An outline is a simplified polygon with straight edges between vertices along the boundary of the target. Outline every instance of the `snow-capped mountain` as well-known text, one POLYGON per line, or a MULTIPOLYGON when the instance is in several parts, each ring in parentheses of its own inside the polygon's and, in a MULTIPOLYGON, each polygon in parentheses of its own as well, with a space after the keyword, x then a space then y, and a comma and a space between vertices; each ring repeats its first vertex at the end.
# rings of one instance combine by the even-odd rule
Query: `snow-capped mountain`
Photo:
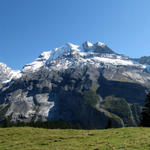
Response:
MULTIPOLYGON (((110 68, 114 69, 121 70, 122 76, 126 79, 133 80, 134 82, 138 82, 143 84, 146 83, 146 84, 150 82, 150 75, 149 77, 150 69, 150 65, 148 64, 142 64, 136 59, 132 59, 124 55, 117 54, 106 45, 104 43, 98 42, 94 44, 88 41, 86 41, 86 42, 80 45, 75 45, 71 43, 68 43, 61 47, 57 48, 47 51, 44 52, 36 59, 32 63, 25 65, 21 71, 18 71, 12 70, 4 64, 2 62, 0 65, 1 74, 0 79, 2 83, 6 83, 11 81, 12 79, 16 79, 20 78, 23 74, 33 73, 37 71, 42 67, 44 67, 50 70, 64 70, 69 68, 82 67, 86 65, 92 65, 97 68, 102 68, 106 69, 110 68), (123 69, 124 67, 124 71, 122 71, 123 69)), ((111 76, 112 77, 105 76, 112 79, 117 79, 115 71, 111 76)))
MULTIPOLYGON (((88 42, 88 41, 80 45, 75 45, 71 43, 67 43, 67 44, 61 47, 53 49, 49 51, 44 52, 36 59, 32 63, 28 64, 23 67, 22 74, 31 73, 37 71, 42 67, 44 67, 50 70, 64 70, 70 68, 81 67, 87 65, 92 65, 97 68, 112 68, 120 69, 124 68, 124 71, 122 71, 122 76, 124 76, 126 81, 127 77, 128 78, 132 80, 143 84, 149 82, 150 78, 149 74, 150 70, 149 71, 150 66, 147 64, 141 64, 138 62, 124 55, 122 55, 118 54, 113 51, 106 45, 104 43, 98 42, 95 44, 88 42), (143 75, 144 73, 144 77, 143 79, 143 75), (129 70, 126 69, 129 68, 129 70)), ((113 73, 111 79, 113 79, 113 75, 114 77, 113 73)), ((115 79, 117 78, 116 76, 115 79)))
POLYGON ((128 65, 137 67, 145 69, 147 67, 136 62, 131 60, 127 57, 122 55, 117 54, 114 52, 104 44, 100 42, 98 42, 95 44, 93 44, 89 42, 86 42, 81 45, 75 45, 71 43, 67 43, 67 44, 61 47, 45 52, 44 52, 33 62, 29 64, 25 65, 22 71, 23 73, 32 72, 36 71, 43 66, 45 66, 48 64, 52 66, 55 64, 55 69, 66 69, 69 67, 75 67, 75 65, 82 65, 89 64, 93 64, 97 67, 101 67, 102 63, 109 65, 120 66, 128 66, 128 65))
POLYGON ((89 42, 86 42, 80 45, 75 45, 71 43, 68 43, 61 47, 44 52, 36 59, 32 63, 25 65, 21 71, 13 71, 4 64, 0 64, 0 78, 3 88, 0 88, 0 120, 4 117, 9 117, 13 121, 19 120, 22 121, 38 120, 38 119, 54 121, 57 120, 63 120, 68 122, 79 123, 84 127, 106 128, 109 118, 112 118, 115 127, 126 126, 135 126, 139 124, 141 110, 141 106, 143 105, 146 94, 150 86, 150 66, 147 64, 142 64, 139 62, 124 55, 117 54, 106 45, 104 43, 98 42, 94 44, 89 42), (115 107, 119 107, 119 109, 111 109, 115 107))

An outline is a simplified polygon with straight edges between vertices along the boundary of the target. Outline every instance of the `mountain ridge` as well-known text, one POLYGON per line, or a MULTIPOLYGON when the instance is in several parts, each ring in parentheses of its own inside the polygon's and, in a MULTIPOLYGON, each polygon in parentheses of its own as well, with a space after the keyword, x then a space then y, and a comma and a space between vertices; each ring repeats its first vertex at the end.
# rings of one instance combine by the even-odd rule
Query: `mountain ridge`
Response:
MULTIPOLYGON (((23 69, 19 71, 20 70, 12 70, 12 76, 7 80, 6 80, 2 82, 6 83, 16 78, 16 79, 20 77, 24 74, 33 72, 37 71, 42 67, 47 64, 48 64, 49 67, 49 64, 57 59, 57 58, 62 56, 68 53, 68 54, 73 55, 78 55, 85 60, 85 57, 89 58, 87 60, 88 62, 90 58, 91 59, 93 60, 89 63, 93 64, 97 62, 100 63, 111 63, 114 65, 123 65, 138 66, 149 72, 150 72, 150 65, 145 63, 141 63, 140 59, 144 60, 142 59, 146 57, 144 57, 137 59, 133 59, 128 57, 124 55, 118 54, 116 53, 112 50, 106 45, 104 43, 98 42, 95 44, 90 43, 92 42, 87 41, 80 45, 75 45, 71 43, 68 43, 61 47, 53 49, 49 51, 42 52, 38 58, 37 58, 32 62, 23 66, 23 69), (100 54, 95 56, 94 58, 94 54, 100 54), (91 57, 88 56, 92 55, 91 56, 91 57), (93 61, 94 59, 95 61, 95 62, 93 61), (101 53, 101 57, 100 55, 101 53)), ((67 59, 67 61, 66 64, 68 61, 67 59)), ((66 65, 65 63, 64 66, 66 65)))

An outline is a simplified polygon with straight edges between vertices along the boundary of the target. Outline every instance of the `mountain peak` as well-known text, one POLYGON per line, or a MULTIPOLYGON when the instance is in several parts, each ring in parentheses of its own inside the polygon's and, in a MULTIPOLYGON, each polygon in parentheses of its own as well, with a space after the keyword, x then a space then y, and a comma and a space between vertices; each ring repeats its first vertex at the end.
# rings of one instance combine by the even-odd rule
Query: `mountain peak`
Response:
POLYGON ((66 44, 67 48, 72 49, 78 49, 79 45, 76 45, 72 43, 69 42, 66 44))
POLYGON ((41 54, 37 59, 38 60, 45 60, 49 59, 50 55, 50 51, 46 51, 42 53, 41 54))
POLYGON ((87 41, 82 44, 87 48, 93 47, 93 44, 91 42, 87 41))
POLYGON ((96 45, 96 46, 105 47, 106 45, 105 44, 101 42, 97 42, 96 45))
POLYGON ((13 79, 16 79, 21 77, 21 75, 20 70, 13 70, 10 68, 5 64, 0 62, 0 81, 1 83, 5 83, 9 82, 13 79))
POLYGON ((76 54, 78 54, 78 58, 79 57, 84 60, 83 56, 84 57, 85 56, 89 57, 91 53, 95 53, 96 56, 96 53, 103 54, 114 54, 112 50, 108 48, 105 44, 101 42, 96 42, 98 43, 94 44, 88 41, 87 41, 80 45, 76 45, 72 43, 67 43, 63 46, 53 49, 49 51, 44 52, 33 62, 29 64, 25 65, 22 71, 23 73, 32 72, 36 71, 47 63, 47 61, 50 62, 59 58, 65 54, 67 54, 67 55, 71 53, 76 57, 76 54))
POLYGON ((82 44, 83 49, 87 51, 92 49, 93 48, 93 44, 91 42, 87 41, 82 44))
POLYGON ((7 65, 1 62, 0 63, 0 67, 9 67, 7 65))

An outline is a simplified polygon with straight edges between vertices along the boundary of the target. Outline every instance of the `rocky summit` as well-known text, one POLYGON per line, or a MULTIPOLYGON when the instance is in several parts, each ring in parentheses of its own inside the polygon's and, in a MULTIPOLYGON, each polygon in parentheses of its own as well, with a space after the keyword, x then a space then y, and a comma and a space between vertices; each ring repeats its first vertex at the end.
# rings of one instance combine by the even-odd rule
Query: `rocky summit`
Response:
POLYGON ((140 119, 141 109, 144 103, 146 94, 150 87, 150 62, 150 57, 144 57, 137 59, 130 58, 124 55, 118 54, 103 43, 99 42, 94 44, 88 41, 80 45, 75 45, 71 43, 68 43, 61 47, 50 50, 51 51, 44 52, 33 62, 24 66, 22 70, 18 71, 14 71, 1 62, 0 65, 0 121, 7 117, 12 121, 23 121, 25 122, 42 120, 53 121, 61 120, 72 123, 79 123, 82 127, 89 128, 106 128, 110 119, 111 119, 114 127, 131 126, 135 126, 139 125, 140 119))

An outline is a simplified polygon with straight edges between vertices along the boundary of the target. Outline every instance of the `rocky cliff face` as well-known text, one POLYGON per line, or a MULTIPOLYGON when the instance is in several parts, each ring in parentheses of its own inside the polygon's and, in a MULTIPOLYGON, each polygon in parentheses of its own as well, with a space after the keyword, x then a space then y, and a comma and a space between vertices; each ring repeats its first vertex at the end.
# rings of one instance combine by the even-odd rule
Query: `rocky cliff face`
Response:
POLYGON ((63 47, 52 50, 51 51, 42 53, 34 62, 25 66, 21 72, 20 78, 13 80, 5 85, 0 91, 0 119, 7 117, 12 121, 20 120, 22 121, 39 120, 39 119, 52 121, 59 120, 75 123, 79 123, 84 127, 106 128, 110 117, 112 119, 114 127, 129 126, 135 126, 139 124, 141 107, 143 103, 150 84, 150 74, 148 69, 148 65, 144 65, 136 62, 125 56, 117 54, 114 52, 104 44, 99 42, 95 44, 87 42, 80 46, 74 45, 69 43, 63 47))

